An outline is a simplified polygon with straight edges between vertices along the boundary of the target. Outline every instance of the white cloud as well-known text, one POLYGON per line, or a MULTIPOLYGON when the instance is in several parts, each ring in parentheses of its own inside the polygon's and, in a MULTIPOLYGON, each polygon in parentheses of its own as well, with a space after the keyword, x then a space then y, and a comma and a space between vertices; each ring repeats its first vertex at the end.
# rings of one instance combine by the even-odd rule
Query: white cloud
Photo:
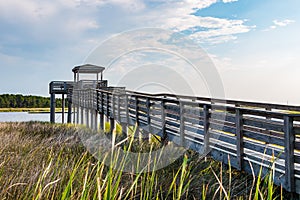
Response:
MULTIPOLYGON (((0 0, 0 19, 4 20, 9 23, 15 24, 24 30, 33 30, 31 31, 34 38, 44 37, 42 38, 53 37, 53 30, 62 37, 69 39, 81 37, 84 32, 101 28, 106 29, 121 30, 143 26, 164 28, 176 31, 188 31, 192 32, 191 37, 198 41, 210 42, 217 43, 236 39, 235 34, 249 32, 253 27, 245 26, 245 20, 234 20, 210 17, 204 17, 193 15, 196 11, 210 6, 218 2, 218 0, 174 0, 170 1, 156 0, 149 1, 135 0, 55 0, 36 1, 34 0, 12 0, 8 1, 0 0), (119 7, 123 13, 113 12, 108 19, 106 14, 101 14, 105 10, 114 10, 119 7), (110 24, 114 21, 121 24, 110 24), (206 29, 200 31, 198 28, 206 29), (103 10, 99 11, 102 7, 103 10)), ((226 3, 235 1, 237 0, 222 0, 226 3)), ((81 39, 86 40, 86 38, 81 39)))
POLYGON ((67 25, 68 26, 68 30, 77 31, 81 32, 82 31, 90 29, 97 29, 101 26, 94 20, 90 19, 78 19, 76 20, 70 20, 67 25))
POLYGON ((197 29, 197 27, 203 28, 207 30, 197 31, 193 32, 190 36, 198 41, 203 42, 208 42, 219 43, 228 41, 233 40, 237 38, 235 34, 245 33, 250 31, 252 29, 256 26, 245 26, 245 20, 236 20, 224 19, 212 17, 203 17, 191 15, 187 16, 180 18, 172 18, 166 20, 166 27, 175 30, 179 31, 192 30, 197 29))
MULTIPOLYGON (((235 20, 212 17, 203 17, 194 15, 195 12, 201 9, 206 8, 220 1, 218 0, 174 0, 170 1, 158 0, 145 1, 139 0, 47 0, 42 1, 30 0, 9 0, 11 1, 0 0, 0 22, 4 21, 6 24, 13 25, 15 31, 0 34, 0 39, 8 44, 11 43, 17 46, 22 42, 19 53, 21 54, 25 52, 28 44, 34 47, 32 55, 40 57, 40 54, 61 57, 64 55, 75 58, 72 60, 77 60, 93 48, 105 37, 111 36, 111 34, 130 29, 145 27, 156 27, 179 32, 189 32, 189 36, 196 41, 214 44, 230 41, 237 39, 236 34, 249 32, 253 27, 245 25, 246 20, 235 20), (5 40, 9 37, 18 39, 14 41, 5 40), (67 48, 72 54, 65 53, 67 48), (44 49, 44 53, 39 49, 44 49)), ((1 45, 5 47, 5 43, 1 41, 1 45)))
POLYGON ((7 23, 15 25, 19 27, 29 27, 34 30, 37 29, 41 30, 46 30, 49 28, 61 32, 69 33, 74 30, 82 32, 92 29, 100 28, 99 27, 101 23, 97 18, 99 14, 98 9, 102 7, 110 5, 120 7, 123 11, 128 13, 140 11, 146 7, 143 2, 139 0, 126 0, 128 1, 120 0, 46 0, 42 1, 30 0, 9 0, 11 1, 0 0, 0 21, 2 20, 7 23))
POLYGON ((155 11, 150 11, 146 13, 146 17, 143 17, 143 21, 150 22, 146 25, 148 26, 160 24, 160 27, 180 32, 186 31, 191 33, 190 36, 197 41, 204 42, 208 42, 219 43, 228 41, 233 40, 237 38, 234 34, 244 33, 248 32, 256 26, 249 26, 245 25, 246 20, 234 20, 222 18, 210 17, 204 17, 193 15, 196 11, 210 6, 218 2, 217 0, 202 0, 194 1, 190 0, 182 1, 176 1, 176 0, 171 3, 160 1, 155 1, 161 3, 158 9, 155 9, 155 11))
POLYGON ((200 43, 206 42, 207 43, 214 44, 218 44, 227 42, 235 40, 237 40, 238 37, 234 35, 224 35, 212 37, 204 37, 200 35, 191 35, 192 39, 193 39, 200 43))
POLYGON ((273 25, 272 25, 268 28, 263 31, 268 31, 273 30, 279 27, 284 27, 289 25, 295 22, 294 20, 286 19, 284 20, 273 20, 273 25))
POLYGON ((281 27, 286 26, 296 21, 287 19, 285 20, 273 20, 273 22, 276 26, 280 26, 281 27))
POLYGON ((16 21, 27 22, 37 21, 44 18, 45 17, 52 16, 56 14, 56 9, 54 4, 50 2, 45 1, 41 1, 23 0, 25 1, 12 0, 8 1, 2 0, 0 2, 0 18, 4 18, 4 19, 9 21, 12 22, 16 21))
POLYGON ((145 2, 143 2, 139 0, 111 0, 108 2, 110 2, 118 6, 120 6, 124 9, 131 12, 137 12, 142 11, 146 7, 144 3, 145 2))
POLYGON ((239 1, 237 0, 223 0, 223 3, 229 3, 239 1))
POLYGON ((143 10, 145 7, 145 5, 143 1, 141 0, 67 0, 67 2, 64 1, 66 0, 59 0, 60 2, 66 6, 71 5, 72 5, 72 7, 84 6, 95 7, 102 7, 106 5, 114 5, 120 7, 129 12, 137 12, 143 10))

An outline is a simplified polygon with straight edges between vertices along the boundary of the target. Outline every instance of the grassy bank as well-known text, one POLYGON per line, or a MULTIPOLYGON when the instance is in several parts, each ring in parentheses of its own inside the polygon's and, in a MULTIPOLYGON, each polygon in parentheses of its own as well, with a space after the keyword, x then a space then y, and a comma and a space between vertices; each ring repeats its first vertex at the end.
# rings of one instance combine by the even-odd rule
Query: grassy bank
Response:
MULTIPOLYGON (((50 112, 50 108, 0 108, 0 112, 23 112, 38 113, 48 113, 50 112)), ((56 107, 55 112, 62 112, 62 109, 61 108, 57 108, 56 107)), ((65 112, 67 111, 66 109, 65 112)))
MULTIPOLYGON (((280 188, 276 187, 272 184, 272 176, 261 182, 254 179, 252 175, 245 174, 224 166, 219 162, 214 161, 209 158, 203 159, 196 153, 191 151, 182 156, 168 167, 155 171, 149 171, 145 170, 138 173, 126 172, 122 170, 128 161, 127 154, 122 156, 118 151, 104 156, 102 160, 98 160, 87 151, 80 139, 80 135, 97 134, 82 128, 69 125, 54 125, 46 123, 29 122, 27 123, 0 123, 0 199, 122 199, 255 199, 265 199, 283 198, 280 188), (105 160, 110 158, 106 156, 111 156, 111 165, 105 165, 105 160)), ((133 149, 137 151, 142 150, 154 150, 159 147, 155 142, 128 140, 120 146, 128 152, 133 149)), ((132 165, 136 167, 141 165, 140 160, 132 165)), ((117 142, 125 137, 116 136, 117 142)))

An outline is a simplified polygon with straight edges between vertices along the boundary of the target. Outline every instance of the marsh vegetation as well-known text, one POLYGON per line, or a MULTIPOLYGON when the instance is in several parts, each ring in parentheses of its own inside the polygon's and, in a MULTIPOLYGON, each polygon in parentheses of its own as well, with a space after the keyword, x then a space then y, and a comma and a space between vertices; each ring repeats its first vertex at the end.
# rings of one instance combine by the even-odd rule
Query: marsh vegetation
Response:
MULTIPOLYGON (((121 155, 116 151, 109 157, 104 155, 102 160, 92 155, 85 147, 80 139, 79 134, 99 134, 91 133, 83 127, 78 127, 71 125, 54 124, 35 122, 23 122, 21 123, 0 123, 0 199, 123 199, 275 199, 283 199, 284 195, 280 187, 273 185, 271 171, 268 177, 261 179, 256 178, 249 174, 237 171, 207 157, 203 158, 193 151, 188 151, 169 166, 155 171, 143 170, 137 173, 129 172, 122 170, 127 161, 126 153, 121 155), (109 166, 103 159, 112 159, 109 166), (115 163, 114 160, 121 160, 115 163)), ((122 151, 129 152, 133 149, 137 151, 141 149, 151 151, 161 147, 156 141, 129 139, 120 146, 122 151)), ((121 140, 125 137, 115 134, 116 141, 121 140)), ((139 161, 133 165, 140 165, 139 161)))

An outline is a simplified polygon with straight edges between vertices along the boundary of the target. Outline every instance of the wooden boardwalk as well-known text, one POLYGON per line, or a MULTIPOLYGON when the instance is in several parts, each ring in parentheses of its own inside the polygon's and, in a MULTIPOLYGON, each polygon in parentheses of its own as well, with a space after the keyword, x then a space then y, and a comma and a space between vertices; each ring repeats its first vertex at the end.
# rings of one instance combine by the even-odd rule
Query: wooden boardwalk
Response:
POLYGON ((281 185, 288 191, 300 194, 300 113, 300 107, 281 105, 228 100, 166 94, 154 94, 140 93, 126 90, 124 88, 104 87, 100 89, 74 89, 71 100, 74 110, 74 123, 85 124, 91 128, 97 128, 100 121, 100 127, 104 127, 104 118, 109 119, 112 130, 115 122, 120 123, 123 127, 137 124, 140 130, 160 136, 179 145, 192 149, 201 153, 208 152, 215 159, 223 162, 241 170, 258 175, 261 165, 263 175, 267 174, 273 166, 275 177, 275 184, 281 185))

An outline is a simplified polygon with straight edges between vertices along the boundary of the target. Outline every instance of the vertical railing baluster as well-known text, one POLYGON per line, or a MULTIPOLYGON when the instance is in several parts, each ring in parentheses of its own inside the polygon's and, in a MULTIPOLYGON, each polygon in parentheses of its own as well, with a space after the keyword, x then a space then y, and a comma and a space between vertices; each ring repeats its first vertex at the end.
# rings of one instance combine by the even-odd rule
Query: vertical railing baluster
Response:
POLYGON ((112 101, 111 105, 112 111, 112 117, 115 118, 115 96, 113 90, 111 94, 112 96, 112 101))
POLYGON ((109 94, 107 91, 106 96, 106 112, 107 120, 109 118, 110 114, 109 109, 110 105, 109 100, 109 94))
POLYGON ((129 126, 129 111, 128 100, 128 96, 129 95, 125 94, 125 102, 126 116, 126 122, 129 126))
POLYGON ((94 120, 94 130, 97 130, 98 128, 98 119, 97 121, 98 115, 98 105, 97 100, 98 102, 97 94, 97 90, 93 90, 93 104, 94 120))
POLYGON ((284 147, 285 159, 285 182, 286 190, 290 192, 294 192, 295 190, 295 181, 294 166, 295 168, 294 159, 295 137, 293 130, 293 118, 290 116, 286 115, 285 117, 284 115, 284 141, 285 149, 284 147))
POLYGON ((150 100, 148 96, 146 99, 146 103, 147 117, 147 126, 149 127, 148 130, 151 134, 152 133, 151 126, 150 110, 150 100))
POLYGON ((110 134, 113 134, 113 132, 115 128, 115 121, 113 117, 110 117, 110 134))
POLYGON ((78 100, 78 102, 76 106, 76 112, 73 114, 76 114, 76 123, 79 124, 80 110, 81 98, 82 94, 81 96, 81 91, 79 90, 77 90, 78 100))
POLYGON ((166 120, 165 105, 165 100, 163 97, 161 100, 161 117, 162 123, 161 121, 162 125, 161 123, 162 128, 161 126, 162 135, 162 139, 163 143, 167 138, 166 129, 166 120))
POLYGON ((205 153, 205 154, 209 152, 210 148, 209 133, 209 110, 208 105, 204 105, 203 108, 203 122, 204 138, 204 148, 203 153, 205 153))
POLYGON ((89 127, 89 94, 87 90, 85 94, 85 101, 86 99, 85 103, 86 115, 86 127, 90 128, 89 127))
POLYGON ((75 114, 75 110, 77 102, 76 96, 77 94, 76 95, 76 91, 74 88, 72 92, 72 96, 71 99, 72 97, 71 101, 73 102, 72 105, 73 114, 73 118, 72 121, 74 125, 75 123, 75 116, 76 118, 75 114))
POLYGON ((135 96, 135 114, 136 124, 138 128, 139 126, 139 111, 138 102, 138 98, 139 97, 135 96))
POLYGON ((67 111, 68 109, 67 119, 67 123, 71 123, 72 119, 72 100, 71 93, 68 89, 67 97, 68 107, 67 111))
POLYGON ((181 142, 180 140, 182 146, 185 146, 185 130, 184 132, 185 127, 183 126, 185 126, 184 119, 184 106, 183 102, 180 101, 179 104, 180 113, 179 111, 180 119, 180 138, 181 142))
POLYGON ((51 93, 50 102, 51 106, 50 115, 50 121, 51 123, 55 123, 55 110, 56 104, 55 97, 55 93, 51 93))
POLYGON ((242 170, 243 168, 243 161, 244 153, 243 136, 243 118, 242 111, 238 108, 236 108, 236 114, 235 118, 236 128, 236 139, 237 157, 237 166, 239 170, 242 170))
POLYGON ((100 104, 101 102, 100 107, 101 107, 100 110, 100 127, 103 131, 104 129, 104 102, 103 91, 100 91, 100 100, 101 98, 100 104))
POLYGON ((120 93, 118 93, 117 96, 117 118, 119 122, 121 122, 120 111, 121 107, 120 106, 120 93))
POLYGON ((93 90, 91 89, 89 90, 90 96, 89 94, 90 98, 90 110, 89 108, 90 112, 90 125, 91 129, 94 129, 94 124, 95 126, 94 121, 94 113, 93 108, 94 110, 93 103, 93 90))

